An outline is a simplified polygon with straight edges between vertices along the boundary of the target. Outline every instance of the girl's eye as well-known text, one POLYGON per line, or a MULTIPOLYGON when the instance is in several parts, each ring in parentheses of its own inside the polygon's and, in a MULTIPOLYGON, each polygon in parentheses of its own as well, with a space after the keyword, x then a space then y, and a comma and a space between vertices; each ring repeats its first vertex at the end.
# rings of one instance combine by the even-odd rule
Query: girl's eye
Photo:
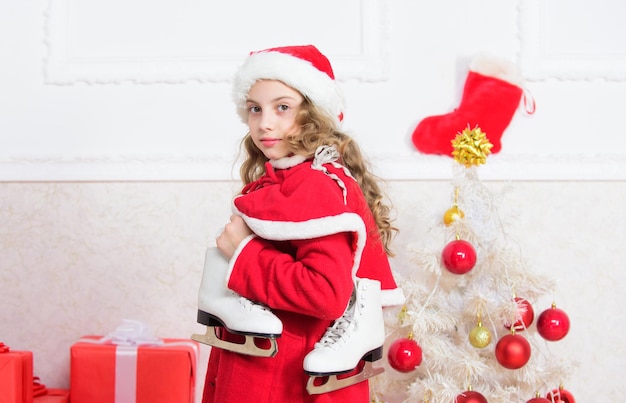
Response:
POLYGON ((260 107, 256 106, 251 106, 248 108, 249 112, 254 113, 258 113, 260 111, 260 107))
POLYGON ((283 112, 288 110, 289 108, 289 106, 284 104, 282 104, 278 106, 278 109, 283 112))

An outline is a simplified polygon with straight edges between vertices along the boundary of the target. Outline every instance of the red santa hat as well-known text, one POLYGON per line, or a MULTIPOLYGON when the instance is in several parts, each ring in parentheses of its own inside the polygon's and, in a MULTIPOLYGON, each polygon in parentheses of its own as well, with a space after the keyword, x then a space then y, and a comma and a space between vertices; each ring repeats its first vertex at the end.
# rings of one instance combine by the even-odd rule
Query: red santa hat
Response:
POLYGON ((248 112, 245 105, 249 90, 257 80, 263 79, 278 80, 298 91, 326 114, 335 119, 338 124, 343 120, 344 100, 342 92, 336 82, 332 67, 328 59, 314 45, 303 45, 301 46, 290 46, 273 48, 251 52, 243 64, 236 73, 233 85, 233 97, 239 115, 244 123, 247 122, 248 112))

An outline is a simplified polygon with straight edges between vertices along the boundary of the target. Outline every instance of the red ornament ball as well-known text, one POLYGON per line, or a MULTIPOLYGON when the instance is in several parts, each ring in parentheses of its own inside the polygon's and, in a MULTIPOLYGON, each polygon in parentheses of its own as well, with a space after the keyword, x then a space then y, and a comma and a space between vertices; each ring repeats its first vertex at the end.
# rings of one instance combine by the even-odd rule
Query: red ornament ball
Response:
POLYGON ((422 363, 422 348, 411 338, 401 338, 394 341, 390 346, 388 352, 388 361, 392 368, 400 372, 407 373, 412 371, 422 363))
POLYGON ((552 403, 551 401, 545 398, 541 397, 536 397, 527 401, 526 403, 552 403))
POLYGON ((457 396, 455 400, 455 403, 488 403, 487 399, 480 393, 475 391, 465 391, 457 396))
POLYGON ((516 331, 522 331, 530 327, 534 319, 534 311, 532 305, 525 298, 515 297, 515 300, 519 307, 519 318, 513 325, 512 327, 510 323, 505 324, 506 329, 511 329, 511 327, 516 331))
POLYGON ((562 310, 557 308, 554 303, 551 308, 547 309, 540 314, 537 321, 537 331, 543 338, 549 341, 557 341, 562 339, 568 334, 570 326, 570 321, 568 315, 562 310))
POLYGON ((454 274, 464 274, 470 271, 474 266, 477 259, 475 250, 471 244, 464 240, 457 239, 447 244, 442 251, 442 261, 447 270, 454 274))
POLYGON ((522 336, 515 334, 507 334, 500 339, 497 344, 495 350, 496 360, 504 367, 510 369, 518 369, 524 366, 530 358, 531 352, 531 348, 529 342, 522 336))
POLYGON ((576 403, 575 399, 571 392, 568 391, 561 387, 559 389, 555 389, 548 393, 546 397, 550 402, 554 401, 556 403, 576 403))

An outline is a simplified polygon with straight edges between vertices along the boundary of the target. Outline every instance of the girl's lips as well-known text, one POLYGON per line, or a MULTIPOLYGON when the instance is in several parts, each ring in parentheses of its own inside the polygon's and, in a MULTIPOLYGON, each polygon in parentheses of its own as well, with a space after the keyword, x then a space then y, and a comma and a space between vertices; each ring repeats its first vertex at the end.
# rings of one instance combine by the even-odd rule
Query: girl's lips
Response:
POLYGON ((262 139, 261 142, 264 146, 269 147, 273 146, 279 143, 281 141, 278 139, 262 139))

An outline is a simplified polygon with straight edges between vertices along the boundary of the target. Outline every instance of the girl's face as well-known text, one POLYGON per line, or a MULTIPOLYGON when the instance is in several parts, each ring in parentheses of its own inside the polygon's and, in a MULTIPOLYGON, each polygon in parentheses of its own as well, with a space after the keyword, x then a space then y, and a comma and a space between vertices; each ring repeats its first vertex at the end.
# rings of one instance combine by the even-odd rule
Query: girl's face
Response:
POLYGON ((279 81, 273 80, 259 80, 249 90, 246 106, 248 111, 248 124, 251 138, 258 149, 270 160, 275 160, 294 154, 287 139, 288 136, 297 134, 300 128, 296 122, 296 116, 303 99, 302 95, 297 91, 279 81))

